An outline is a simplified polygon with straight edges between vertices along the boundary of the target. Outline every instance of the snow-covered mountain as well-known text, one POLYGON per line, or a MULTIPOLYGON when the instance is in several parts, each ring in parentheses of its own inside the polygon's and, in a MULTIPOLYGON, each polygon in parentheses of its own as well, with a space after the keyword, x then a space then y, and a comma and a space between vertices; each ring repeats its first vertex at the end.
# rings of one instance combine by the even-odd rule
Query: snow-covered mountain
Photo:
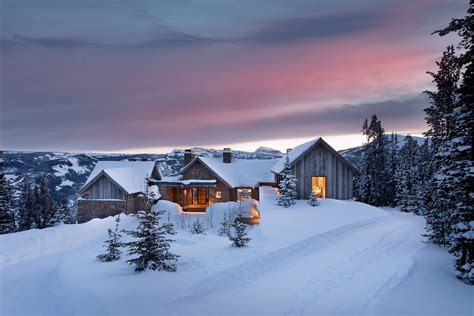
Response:
MULTIPOLYGON (((34 181, 38 179, 42 176, 46 177, 56 198, 61 194, 71 197, 75 190, 81 187, 94 167, 97 161, 104 160, 149 160, 156 161, 159 165, 161 173, 165 176, 176 174, 182 168, 184 156, 184 149, 176 149, 167 154, 95 154, 73 153, 45 152, 30 152, 8 151, 3 152, 3 158, 5 162, 6 172, 6 176, 12 186, 14 197, 18 197, 23 180, 34 181)), ((271 159, 281 157, 282 153, 274 149, 261 147, 254 152, 237 151, 233 151, 234 157, 240 159, 271 159)), ((209 157, 218 157, 222 156, 222 150, 209 149, 203 148, 192 148, 195 155, 209 157)))

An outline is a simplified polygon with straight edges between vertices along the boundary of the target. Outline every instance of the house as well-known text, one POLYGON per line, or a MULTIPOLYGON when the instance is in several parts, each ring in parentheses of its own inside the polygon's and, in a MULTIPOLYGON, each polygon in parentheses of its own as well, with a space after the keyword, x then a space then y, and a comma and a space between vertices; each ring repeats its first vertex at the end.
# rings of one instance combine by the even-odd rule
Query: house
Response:
POLYGON ((296 185, 297 195, 297 199, 307 199, 313 190, 319 198, 348 199, 353 199, 353 176, 359 174, 359 170, 321 138, 319 138, 297 146, 291 150, 273 166, 271 170, 275 175, 275 179, 278 184, 281 179, 281 176, 287 156, 288 156, 292 173, 297 179, 296 185))
POLYGON ((233 159, 231 149, 225 147, 222 158, 202 157, 194 157, 190 149, 185 150, 184 166, 177 176, 173 177, 165 177, 158 181, 154 181, 158 186, 163 199, 169 200, 178 204, 183 208, 183 211, 194 212, 200 212, 205 211, 206 207, 213 203, 219 202, 236 201, 251 199, 259 200, 259 192, 258 188, 263 185, 276 185, 275 178, 271 171, 271 167, 276 163, 276 160, 261 160, 233 159))
MULTIPOLYGON (((149 180, 157 180, 161 179, 161 175, 154 161, 99 161, 89 176, 87 180, 79 192, 81 196, 78 200, 77 222, 82 223, 88 221, 93 218, 103 218, 121 213, 134 213, 143 208, 145 201, 145 194, 147 190, 149 180)), ((159 198, 159 194, 156 189, 156 197, 159 198)))

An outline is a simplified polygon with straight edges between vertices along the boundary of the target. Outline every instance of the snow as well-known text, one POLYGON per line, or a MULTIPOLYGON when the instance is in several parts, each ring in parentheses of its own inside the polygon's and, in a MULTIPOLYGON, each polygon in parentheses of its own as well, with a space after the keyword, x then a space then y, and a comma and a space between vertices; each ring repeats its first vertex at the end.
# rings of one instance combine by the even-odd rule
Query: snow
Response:
POLYGON ((150 177, 155 167, 155 161, 99 161, 89 176, 84 186, 88 185, 95 177, 103 171, 106 173, 129 194, 145 191, 145 179, 150 177))
POLYGON ((228 184, 233 188, 242 187, 256 187, 261 182, 272 182, 275 180, 270 168, 275 164, 277 160, 270 159, 266 160, 238 159, 233 160, 231 163, 223 163, 222 158, 200 157, 196 157, 200 160, 224 180, 228 184))
POLYGON ((60 177, 64 177, 71 170, 72 170, 78 174, 84 174, 89 171, 88 169, 83 167, 79 165, 79 161, 78 158, 74 157, 69 157, 68 160, 71 164, 71 166, 70 166, 66 164, 56 165, 51 168, 56 171, 53 175, 60 177))
MULTIPOLYGON (((114 218, 96 219, 80 225, 67 225, 0 236, 0 315, 57 315, 72 314, 95 315, 138 315, 161 314, 166 315, 215 314, 238 315, 273 314, 366 314, 472 315, 472 288, 457 280, 450 270, 453 261, 446 250, 423 243, 421 236, 425 222, 424 218, 392 210, 384 210, 353 201, 322 200, 319 207, 311 207, 303 200, 287 209, 276 205, 274 189, 261 187, 261 225, 248 228, 250 240, 249 247, 238 249, 231 247, 229 239, 216 235, 217 227, 207 229, 205 235, 192 235, 187 227, 177 227, 178 232, 171 250, 180 256, 176 273, 149 271, 137 275, 125 262, 126 258, 110 263, 99 263, 94 257, 103 251, 102 244, 107 235, 107 228, 114 228, 114 218)), ((137 225, 137 218, 122 214, 120 229, 134 229, 137 225)), ((156 207, 175 214, 183 213, 176 204, 160 200, 156 207)), ((224 205, 218 205, 214 215, 225 211, 224 205)))
POLYGON ((307 150, 315 144, 321 139, 319 138, 318 138, 299 145, 290 150, 290 152, 286 154, 280 159, 277 162, 271 169, 274 173, 279 173, 283 170, 285 162, 285 161, 287 154, 291 165, 291 163, 292 163, 297 159, 307 150))

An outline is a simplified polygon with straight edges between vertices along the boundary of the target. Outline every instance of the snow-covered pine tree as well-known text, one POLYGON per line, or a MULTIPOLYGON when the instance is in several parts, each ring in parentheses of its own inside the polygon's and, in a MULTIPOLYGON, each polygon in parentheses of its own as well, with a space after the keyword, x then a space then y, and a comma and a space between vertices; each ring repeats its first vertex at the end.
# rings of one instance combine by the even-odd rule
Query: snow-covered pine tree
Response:
POLYGON ((400 159, 396 173, 397 181, 397 203, 400 207, 400 210, 406 212, 412 212, 416 214, 420 214, 419 195, 419 169, 418 165, 419 161, 419 150, 417 142, 409 135, 404 138, 404 143, 399 152, 399 157, 400 159))
POLYGON ((31 229, 34 224, 33 211, 33 193, 31 185, 24 179, 20 195, 19 208, 19 219, 18 230, 22 231, 31 229))
POLYGON ((398 183, 396 173, 398 166, 399 159, 398 156, 398 135, 392 132, 387 144, 388 149, 387 152, 386 166, 387 174, 385 199, 385 202, 387 206, 395 207, 397 204, 396 197, 397 185, 398 183))
POLYGON ((41 177, 39 184, 36 190, 37 192, 37 209, 39 218, 38 221, 38 228, 44 228, 48 227, 53 226, 52 220, 54 216, 55 210, 53 203, 52 197, 45 177, 41 177))
POLYGON ((176 261, 179 256, 170 252, 170 248, 171 244, 174 240, 167 238, 167 228, 160 224, 159 220, 164 211, 147 210, 149 211, 139 211, 137 215, 139 222, 138 230, 126 231, 124 232, 136 239, 124 244, 128 249, 128 255, 134 258, 127 260, 127 263, 135 266, 135 271, 140 272, 150 269, 153 270, 176 271, 176 266, 170 261, 176 261))
POLYGON ((116 218, 116 222, 114 230, 108 228, 108 239, 104 243, 104 247, 106 248, 106 252, 97 256, 97 260, 104 262, 108 262, 115 261, 120 259, 122 253, 120 249, 122 245, 121 240, 121 235, 119 231, 120 217, 120 213, 116 218))
POLYGON ((190 233, 191 232, 193 234, 203 234, 205 231, 204 227, 198 217, 193 223, 191 227, 190 233))
POLYGON ((428 211, 428 204, 431 203, 431 188, 430 184, 433 176, 433 172, 431 164, 433 158, 431 145, 428 138, 423 143, 419 148, 419 158, 418 169, 419 181, 418 188, 419 192, 418 197, 419 201, 418 203, 421 215, 425 215, 428 211))
POLYGON ((170 261, 176 261, 180 256, 170 252, 171 243, 175 241, 166 236, 175 234, 174 228, 172 223, 166 223, 162 225, 159 218, 166 212, 162 210, 154 210, 153 206, 155 202, 155 197, 154 193, 150 191, 148 185, 146 188, 146 197, 144 210, 136 213, 139 221, 139 225, 136 230, 126 231, 123 232, 136 239, 123 244, 128 248, 127 254, 134 257, 126 262, 135 266, 135 271, 140 272, 144 271, 148 269, 155 270, 161 270, 173 272, 176 271, 176 266, 170 261))
POLYGON ((474 40, 474 0, 470 0, 467 15, 461 19, 453 19, 445 29, 437 32, 442 36, 455 31, 462 39, 459 45, 460 53, 459 62, 462 74, 462 79, 458 91, 458 98, 454 104, 453 112, 454 124, 453 129, 449 139, 442 148, 441 152, 446 158, 441 165, 439 173, 444 177, 444 183, 449 189, 449 196, 455 202, 455 207, 451 210, 449 219, 451 227, 450 233, 450 253, 454 255, 456 262, 455 266, 458 277, 469 283, 474 284, 474 171, 474 149, 472 145, 474 132, 474 40))
POLYGON ((316 195, 315 192, 311 192, 311 193, 308 200, 308 204, 313 207, 318 205, 318 200, 316 195))
POLYGON ((458 82, 460 77, 459 59, 455 54, 454 46, 449 46, 444 53, 440 61, 436 62, 438 69, 438 73, 428 72, 433 78, 437 91, 425 91, 430 100, 430 106, 424 110, 427 115, 426 119, 429 129, 425 134, 431 142, 433 154, 430 168, 433 173, 432 179, 430 180, 428 189, 431 193, 426 212, 426 232, 425 236, 432 242, 439 245, 447 245, 448 240, 451 233, 450 211, 455 208, 456 203, 451 196, 451 190, 445 170, 445 166, 449 164, 450 159, 448 141, 453 138, 453 131, 455 128, 455 124, 453 112, 457 99, 458 82))
MULTIPOLYGON (((4 234, 11 233, 15 231, 15 222, 12 202, 10 185, 4 175, 4 169, 3 158, 0 161, 0 234, 4 234)), ((2 154, 0 152, 0 157, 2 154)))
POLYGON ((232 223, 229 218, 227 214, 224 214, 223 216, 223 220, 220 225, 221 225, 219 229, 218 230, 218 236, 229 236, 232 223))
POLYGON ((246 229, 246 225, 242 221, 243 218, 241 213, 238 213, 237 217, 234 220, 231 226, 233 229, 228 236, 229 240, 232 242, 232 246, 237 247, 245 247, 249 243, 251 239, 247 235, 246 229))
POLYGON ((70 214, 70 210, 69 206, 68 201, 64 195, 61 195, 61 197, 57 206, 56 206, 54 215, 51 221, 52 226, 56 225, 60 223, 69 224, 71 223, 70 214))
POLYGON ((383 206, 388 204, 386 200, 386 182, 387 176, 386 159, 387 155, 386 148, 386 139, 381 122, 374 114, 371 119, 370 124, 366 118, 362 128, 363 135, 365 135, 367 140, 363 147, 363 152, 361 176, 360 175, 357 181, 357 199, 365 203, 377 206, 383 206))
POLYGON ((292 173, 289 158, 289 153, 285 157, 285 162, 284 167, 281 173, 281 180, 279 183, 278 188, 279 192, 278 205, 286 207, 286 208, 292 205, 296 204, 296 195, 297 197, 296 188, 296 178, 292 173))

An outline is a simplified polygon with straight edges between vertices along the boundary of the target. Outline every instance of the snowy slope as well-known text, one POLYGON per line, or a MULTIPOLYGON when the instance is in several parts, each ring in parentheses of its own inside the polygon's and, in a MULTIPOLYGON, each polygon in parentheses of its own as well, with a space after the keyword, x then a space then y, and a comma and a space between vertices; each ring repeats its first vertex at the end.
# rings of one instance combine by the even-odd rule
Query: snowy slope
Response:
MULTIPOLYGON (((301 201, 294 207, 287 209, 276 206, 274 196, 264 195, 260 208, 262 219, 261 224, 250 229, 250 247, 241 249, 232 248, 226 238, 216 236, 215 228, 207 230, 206 235, 192 235, 185 229, 180 229, 171 249, 180 256, 177 273, 150 271, 138 275, 122 261, 112 263, 98 263, 94 257, 102 251, 101 245, 106 236, 106 229, 114 225, 113 217, 77 225, 67 225, 0 236, 0 315, 31 314, 63 315, 69 314, 106 315, 125 314, 129 315, 170 314, 190 315, 229 314, 393 314, 401 311, 426 315, 443 314, 471 315, 472 288, 456 280, 446 269, 451 264, 449 256, 441 255, 445 251, 423 244, 420 236, 424 225, 423 218, 394 211, 386 211, 356 202, 325 199, 320 206, 314 208, 301 201)), ((123 216, 121 227, 127 229, 136 226, 136 219, 130 216, 123 216)))

